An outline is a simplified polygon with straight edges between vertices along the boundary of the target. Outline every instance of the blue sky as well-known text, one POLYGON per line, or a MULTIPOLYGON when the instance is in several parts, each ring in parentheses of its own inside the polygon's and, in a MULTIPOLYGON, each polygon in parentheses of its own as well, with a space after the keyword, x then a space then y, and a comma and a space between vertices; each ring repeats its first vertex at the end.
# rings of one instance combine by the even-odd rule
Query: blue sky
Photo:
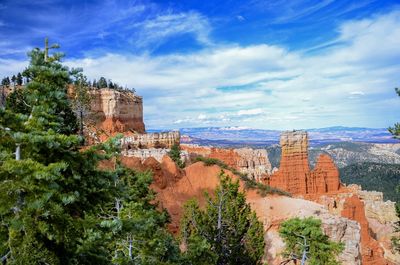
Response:
POLYGON ((48 36, 51 42, 58 42, 66 54, 65 63, 72 67, 81 66, 90 79, 104 76, 123 85, 136 88, 137 92, 144 97, 144 112, 147 128, 159 129, 213 126, 236 126, 269 129, 311 128, 332 126, 387 127, 400 120, 400 99, 394 94, 394 87, 400 86, 400 1, 373 0, 265 1, 256 0, 238 1, 62 1, 41 0, 37 1, 0 0, 0 75, 5 76, 22 70, 27 64, 26 52, 34 47, 42 46, 44 37, 48 36))

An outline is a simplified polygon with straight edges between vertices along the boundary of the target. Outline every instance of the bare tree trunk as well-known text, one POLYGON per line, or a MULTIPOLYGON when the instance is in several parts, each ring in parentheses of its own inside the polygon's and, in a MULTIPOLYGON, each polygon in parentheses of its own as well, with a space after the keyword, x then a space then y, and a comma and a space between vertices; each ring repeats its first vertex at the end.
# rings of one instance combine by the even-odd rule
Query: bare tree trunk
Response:
POLYGON ((20 144, 16 144, 16 147, 15 158, 18 162, 21 158, 21 153, 20 155, 21 151, 20 144))

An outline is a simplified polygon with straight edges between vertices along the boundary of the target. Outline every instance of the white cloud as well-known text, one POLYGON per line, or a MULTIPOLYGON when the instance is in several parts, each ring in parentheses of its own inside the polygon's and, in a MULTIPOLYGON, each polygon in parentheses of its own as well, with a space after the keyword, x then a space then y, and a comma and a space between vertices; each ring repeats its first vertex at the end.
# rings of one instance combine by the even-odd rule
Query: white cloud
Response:
POLYGON ((365 95, 365 93, 361 91, 354 91, 350 92, 350 95, 357 96, 361 96, 365 95))
POLYGON ((248 115, 250 116, 263 114, 264 112, 264 110, 260 108, 255 108, 257 109, 250 109, 242 110, 238 111, 237 115, 240 116, 244 116, 248 115))
POLYGON ((208 123, 218 126, 243 125, 252 127, 273 128, 296 128, 342 125, 385 127, 397 118, 392 110, 373 109, 371 104, 381 102, 395 96, 393 89, 400 81, 398 75, 400 71, 400 12, 395 12, 375 17, 367 21, 353 21, 343 24, 340 28, 337 40, 341 45, 333 46, 325 53, 310 55, 288 50, 280 46, 263 44, 242 47, 237 45, 208 47, 198 52, 157 56, 144 55, 128 56, 109 54, 99 58, 71 61, 69 65, 82 66, 89 77, 94 78, 105 75, 120 83, 135 87, 140 95, 144 96, 146 121, 149 127, 174 127, 174 123, 183 126, 195 126, 208 123), (349 100, 348 95, 358 98, 357 104, 349 100), (239 87, 234 90, 225 90, 220 87, 239 87), (365 97, 360 97, 363 92, 365 97))
POLYGON ((207 44, 211 44, 208 36, 210 31, 210 26, 207 19, 198 13, 196 12, 190 12, 188 13, 173 13, 165 15, 159 15, 154 18, 149 19, 142 22, 133 24, 131 27, 137 29, 139 34, 135 34, 132 41, 139 47, 147 47, 150 45, 157 45, 171 37, 184 34, 192 34, 200 43, 207 44))
MULTIPOLYGON (((360 21, 351 21, 343 23, 338 29, 338 37, 330 43, 338 43, 323 52, 312 54, 289 50, 281 46, 264 44, 244 46, 234 45, 210 45, 197 52, 153 56, 145 53, 140 55, 107 54, 101 57, 71 60, 66 63, 71 66, 81 66, 90 79, 106 76, 121 84, 136 88, 139 94, 144 96, 144 107, 145 121, 148 128, 161 128, 195 126, 206 124, 217 126, 247 126, 255 128, 286 129, 341 125, 386 127, 398 119, 395 114, 399 112, 400 102, 391 100, 396 97, 393 88, 400 83, 400 12, 396 11, 360 21)), ((197 13, 168 15, 144 22, 143 41, 149 43, 178 34, 186 33, 194 34, 199 41, 207 43, 209 24, 197 13), (154 33, 154 40, 150 33, 154 33)), ((0 64, 0 73, 15 65, 22 69, 16 62, 8 61, 0 64)))
POLYGON ((236 15, 237 20, 242 21, 246 20, 242 15, 238 15, 237 17, 236 15))
POLYGON ((200 120, 206 120, 207 119, 207 115, 203 114, 199 114, 201 115, 198 115, 197 119, 200 120))

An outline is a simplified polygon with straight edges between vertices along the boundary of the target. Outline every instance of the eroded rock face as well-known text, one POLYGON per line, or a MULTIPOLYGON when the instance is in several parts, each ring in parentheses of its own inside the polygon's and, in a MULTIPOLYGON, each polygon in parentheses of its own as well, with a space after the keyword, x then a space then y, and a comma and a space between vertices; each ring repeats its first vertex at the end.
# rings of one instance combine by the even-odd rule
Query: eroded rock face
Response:
POLYGON ((127 151, 131 150, 140 149, 145 149, 158 148, 156 149, 165 148, 171 148, 175 144, 179 144, 180 139, 180 135, 179 131, 173 131, 169 132, 152 133, 140 134, 129 134, 124 137, 121 142, 123 149, 127 151))
POLYGON ((98 130, 102 130, 108 134, 120 133, 124 132, 133 131, 140 133, 145 133, 145 126, 143 120, 143 105, 142 98, 129 91, 118 91, 113 89, 103 88, 101 89, 94 89, 90 91, 92 99, 91 104, 91 119, 95 122, 95 126, 98 130))
POLYGON ((279 170, 272 175, 267 182, 270 185, 287 191, 293 194, 320 194, 334 191, 338 191, 340 187, 339 172, 332 159, 326 155, 321 155, 318 159, 317 165, 313 171, 310 170, 308 158, 308 136, 306 132, 302 131, 291 131, 285 132, 281 135, 280 143, 282 150, 282 155, 279 170))
POLYGON ((214 158, 222 161, 229 166, 241 172, 246 174, 250 177, 260 182, 267 175, 271 173, 272 169, 268 156, 266 149, 254 149, 248 148, 230 149, 226 149, 210 147, 202 147, 194 145, 181 145, 182 149, 189 153, 189 157, 194 158, 197 156, 201 156, 210 158, 214 158))
MULTIPOLYGON (((170 151, 170 149, 164 148, 150 148, 146 149, 134 149, 126 150, 122 151, 122 155, 125 157, 133 157, 138 159, 142 161, 146 160, 146 159, 151 157, 155 159, 159 162, 161 163, 164 156, 168 154, 170 151)), ((185 162, 189 160, 189 154, 185 150, 181 151, 181 160, 185 162)))
POLYGON ((239 148, 241 149, 233 149, 239 155, 239 159, 236 163, 236 167, 243 173, 248 174, 248 176, 258 181, 265 177, 265 175, 271 173, 272 167, 268 158, 267 150, 263 149, 239 148))
POLYGON ((256 212, 260 220, 263 220, 266 233, 266 237, 267 248, 266 255, 268 264, 278 265, 282 260, 280 254, 284 248, 284 244, 278 233, 280 223, 288 219, 298 217, 303 218, 312 216, 321 220, 323 232, 330 237, 334 241, 344 243, 344 250, 337 259, 343 264, 350 265, 361 264, 360 245, 360 227, 357 222, 331 214, 321 205, 313 202, 297 198, 293 198, 278 196, 263 198, 258 198, 250 194, 247 198, 248 201, 256 212))
POLYGON ((351 197, 347 198, 344 204, 344 208, 342 211, 341 215, 350 219, 356 221, 360 224, 361 228, 362 259, 363 265, 374 264, 380 264, 384 265, 386 264, 390 264, 384 257, 384 251, 383 249, 376 240, 372 238, 369 232, 369 224, 367 219, 365 215, 364 204, 356 194, 351 197))

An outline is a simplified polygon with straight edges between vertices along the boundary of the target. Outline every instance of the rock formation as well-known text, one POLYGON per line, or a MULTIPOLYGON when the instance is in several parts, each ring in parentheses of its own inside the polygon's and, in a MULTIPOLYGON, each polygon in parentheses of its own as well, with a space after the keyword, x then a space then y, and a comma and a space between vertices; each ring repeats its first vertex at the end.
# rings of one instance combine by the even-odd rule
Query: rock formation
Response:
MULTIPOLYGON (((171 149, 163 148, 149 148, 145 149, 134 149, 124 150, 122 151, 122 155, 126 157, 133 157, 137 158, 142 161, 146 160, 147 158, 151 157, 155 159, 159 162, 161 162, 164 156, 168 154, 170 150, 171 149)), ((187 162, 185 161, 189 161, 189 154, 185 150, 181 151, 181 160, 187 162)))
POLYGON ((95 124, 94 126, 99 130, 101 130, 108 134, 121 133, 130 131, 134 131, 140 133, 145 133, 145 126, 143 120, 143 105, 142 98, 129 91, 120 91, 113 89, 103 88, 101 89, 94 89, 90 90, 91 98, 91 107, 90 111, 91 113, 90 118, 95 124))
POLYGON ((287 191, 293 194, 321 194, 333 191, 333 192, 338 191, 340 187, 339 174, 338 170, 334 164, 333 160, 328 155, 321 155, 318 159, 317 165, 313 171, 310 170, 308 158, 308 136, 306 132, 302 131, 284 132, 280 140, 282 155, 279 170, 274 173, 271 177, 267 179, 267 184, 287 191))
POLYGON ((188 145, 184 144, 186 145, 181 145, 182 149, 188 152, 190 157, 194 158, 198 156, 201 156, 209 158, 214 158, 222 161, 230 167, 234 168, 239 171, 258 181, 264 178, 271 173, 272 169, 268 156, 266 149, 254 149, 248 148, 230 149, 226 149, 210 147, 203 147, 195 145, 188 145))
POLYGON ((369 230, 369 224, 367 219, 365 215, 364 204, 356 194, 351 197, 347 198, 344 204, 344 208, 341 213, 342 216, 356 221, 360 224, 361 228, 362 259, 362 263, 365 265, 370 264, 383 264, 381 265, 391 264, 384 257, 384 251, 377 241, 371 237, 369 230))
POLYGON ((267 258, 268 264, 278 265, 282 261, 280 254, 284 248, 284 244, 278 233, 280 223, 290 218, 298 217, 301 218, 312 216, 321 220, 323 232, 333 240, 344 244, 344 250, 338 258, 341 264, 352 265, 361 264, 360 245, 360 227, 358 223, 345 218, 334 215, 328 212, 322 205, 309 201, 297 198, 293 198, 277 196, 265 198, 260 198, 249 194, 247 200, 255 211, 261 220, 263 220, 266 233, 265 235, 267 247, 267 258))
POLYGON ((140 149, 161 148, 171 148, 175 144, 179 144, 180 135, 179 131, 174 131, 170 132, 151 133, 141 134, 129 134, 124 136, 121 143, 124 150, 140 149))

